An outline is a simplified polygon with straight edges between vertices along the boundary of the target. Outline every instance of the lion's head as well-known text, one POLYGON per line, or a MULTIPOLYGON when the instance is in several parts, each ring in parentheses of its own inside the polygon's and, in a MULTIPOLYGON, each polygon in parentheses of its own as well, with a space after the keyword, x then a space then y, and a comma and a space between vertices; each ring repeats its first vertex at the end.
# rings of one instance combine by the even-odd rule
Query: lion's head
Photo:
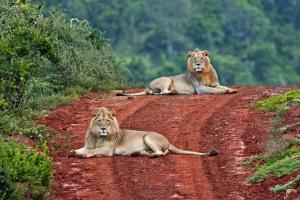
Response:
POLYGON ((188 64, 187 62, 189 72, 192 74, 197 74, 209 70, 210 65, 210 61, 208 56, 208 52, 207 50, 201 51, 198 49, 194 49, 196 50, 190 51, 188 53, 188 64))
POLYGON ((100 107, 97 112, 94 113, 94 116, 91 123, 91 132, 94 136, 99 137, 108 137, 113 135, 119 131, 119 125, 115 116, 115 113, 112 111, 104 107, 100 107))

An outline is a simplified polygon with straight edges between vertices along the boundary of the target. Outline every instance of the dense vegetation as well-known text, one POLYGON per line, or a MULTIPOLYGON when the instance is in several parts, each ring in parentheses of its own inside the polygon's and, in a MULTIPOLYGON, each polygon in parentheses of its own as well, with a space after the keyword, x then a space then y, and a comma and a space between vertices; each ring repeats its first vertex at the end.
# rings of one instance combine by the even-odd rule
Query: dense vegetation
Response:
POLYGON ((18 107, 35 98, 41 96, 50 95, 70 86, 74 87, 78 85, 85 88, 98 88, 103 89, 120 82, 121 76, 121 71, 119 67, 108 43, 103 37, 101 32, 90 27, 87 21, 71 20, 70 22, 65 21, 63 15, 58 13, 53 13, 47 18, 43 17, 43 13, 42 6, 29 4, 24 1, 5 0, 1 4, 0 31, 1 35, 0 48, 0 97, 6 101, 11 107, 18 107))
POLYGON ((118 87, 124 82, 123 73, 113 53, 109 43, 103 36, 101 31, 91 28, 87 21, 71 20, 66 20, 64 15, 60 12, 50 13, 45 11, 41 5, 33 4, 25 0, 2 0, 0 6, 0 180, 0 199, 22 199, 26 198, 43 199, 52 180, 51 158, 47 154, 47 140, 52 133, 45 127, 34 123, 35 119, 42 117, 47 110, 66 103, 92 89, 105 90, 118 87), (9 135, 18 134, 31 138, 37 145, 37 149, 29 149, 23 145, 8 141, 9 135))
POLYGON ((0 178, 3 180, 0 180, 0 199, 25 199, 26 196, 30 196, 34 199, 42 199, 47 191, 52 179, 52 160, 47 156, 45 152, 40 153, 35 150, 30 149, 25 146, 24 145, 9 141, 5 141, 3 137, 0 134, 0 178))
POLYGON ((196 47, 209 50, 212 63, 219 73, 220 79, 222 83, 239 85, 284 84, 300 83, 300 1, 296 0, 287 1, 283 0, 242 0, 238 1, 232 0, 160 0, 100 0, 33 0, 37 2, 45 2, 46 7, 53 9, 61 8, 66 9, 69 16, 89 20, 93 26, 105 31, 118 55, 124 58, 125 64, 131 70, 128 74, 129 79, 133 81, 147 81, 155 76, 170 75, 183 72, 186 66, 186 52, 196 47))

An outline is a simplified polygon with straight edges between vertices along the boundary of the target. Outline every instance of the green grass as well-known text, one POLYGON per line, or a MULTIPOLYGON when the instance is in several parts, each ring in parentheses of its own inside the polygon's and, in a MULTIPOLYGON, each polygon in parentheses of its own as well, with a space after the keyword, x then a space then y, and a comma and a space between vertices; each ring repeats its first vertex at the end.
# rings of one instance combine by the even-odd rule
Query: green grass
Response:
POLYGON ((267 156, 262 160, 263 164, 258 164, 253 173, 249 178, 249 182, 256 183, 263 181, 266 178, 272 175, 276 175, 277 177, 281 177, 285 175, 290 174, 294 172, 299 169, 300 169, 300 147, 294 146, 293 146, 285 150, 284 151, 267 156))
POLYGON ((272 111, 273 112, 275 111, 282 106, 282 105, 290 100, 295 99, 300 99, 300 90, 291 90, 287 92, 286 92, 283 94, 258 101, 254 104, 254 105, 258 107, 261 111, 266 112, 272 111))
MULTIPOLYGON (((288 140, 283 139, 284 129, 282 129, 289 125, 285 126, 282 122, 283 117, 285 116, 286 112, 290 107, 286 106, 288 101, 295 99, 300 99, 300 90, 291 90, 279 95, 275 96, 255 102, 253 105, 259 109, 264 112, 276 112, 276 115, 273 120, 273 129, 271 133, 271 137, 264 145, 265 154, 259 156, 255 159, 250 160, 240 164, 256 166, 252 174, 248 179, 249 182, 254 183, 262 182, 266 179, 271 176, 276 176, 278 179, 286 175, 291 174, 300 169, 300 149, 299 142, 297 136, 295 138, 288 140)), ((280 192, 297 186, 300 179, 300 175, 285 184, 280 185, 276 185, 270 188, 271 191, 276 192, 280 192)))
POLYGON ((48 130, 45 126, 40 125, 36 125, 31 118, 29 111, 23 110, 14 110, 12 111, 0 111, 0 129, 1 133, 0 135, 9 135, 14 134, 23 135, 28 137, 34 140, 39 144, 44 144, 50 136, 52 131, 48 130))
POLYGON ((89 91, 90 90, 77 86, 73 86, 75 87, 70 87, 58 93, 47 96, 40 96, 36 98, 32 99, 31 99, 24 105, 25 109, 28 109, 32 111, 35 115, 39 115, 44 116, 45 113, 44 112, 49 110, 53 110, 55 108, 59 106, 65 105, 69 103, 73 100, 88 93, 89 91), (43 112, 43 113, 39 113, 39 112, 43 112))
MULTIPOLYGON (((45 145, 43 151, 38 151, 34 149, 30 149, 24 145, 14 142, 5 140, 4 137, 0 136, 0 169, 4 170, 5 173, 9 179, 6 183, 7 187, 14 190, 13 199, 25 199, 26 197, 30 197, 34 199, 43 199, 45 194, 49 187, 53 178, 52 175, 52 162, 51 158, 47 154, 47 149, 45 145)), ((3 192, 1 187, 0 194, 3 192)))

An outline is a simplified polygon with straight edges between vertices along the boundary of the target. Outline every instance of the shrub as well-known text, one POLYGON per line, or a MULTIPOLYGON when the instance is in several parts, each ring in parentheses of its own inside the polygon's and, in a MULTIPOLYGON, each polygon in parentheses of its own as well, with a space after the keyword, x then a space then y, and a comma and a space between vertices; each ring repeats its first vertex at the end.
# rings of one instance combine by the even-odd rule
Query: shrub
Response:
POLYGON ((45 194, 52 180, 52 160, 46 154, 47 150, 46 146, 42 152, 36 150, 30 149, 23 145, 15 142, 10 141, 6 141, 3 137, 0 136, 0 168, 4 170, 11 181, 13 181, 15 186, 14 187, 18 196, 29 197, 36 199, 41 199, 45 194))
POLYGON ((0 198, 1 200, 8 199, 12 199, 12 198, 14 191, 11 180, 10 179, 7 175, 4 170, 0 168, 0 198))
POLYGON ((75 19, 70 20, 70 22, 66 21, 64 15, 58 12, 54 13, 49 13, 49 17, 44 17, 44 11, 43 6, 30 3, 25 0, 21 1, 13 0, 2 0, 0 7, 1 13, 0 22, 0 98, 4 99, 11 107, 19 107, 25 104, 28 100, 39 96, 50 95, 71 86, 79 86, 88 89, 110 89, 116 87, 124 82, 122 69, 117 62, 108 41, 104 38, 102 32, 90 27, 88 22, 75 19))
POLYGON ((8 105, 8 103, 4 100, 6 99, 0 98, 0 110, 4 110, 8 105))

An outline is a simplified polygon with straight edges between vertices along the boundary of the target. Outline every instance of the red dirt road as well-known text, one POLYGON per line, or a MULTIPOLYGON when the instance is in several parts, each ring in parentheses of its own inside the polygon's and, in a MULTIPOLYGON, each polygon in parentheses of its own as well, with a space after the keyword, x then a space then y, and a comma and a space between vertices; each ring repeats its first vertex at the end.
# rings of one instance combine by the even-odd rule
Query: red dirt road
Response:
POLYGON ((246 179, 249 174, 249 168, 237 165, 248 156, 260 153, 260 144, 267 139, 270 126, 269 114, 261 113, 249 107, 249 102, 265 97, 271 93, 282 91, 284 88, 254 87, 240 87, 237 94, 225 95, 199 95, 145 96, 128 99, 124 97, 109 97, 105 99, 100 99, 95 97, 83 97, 66 106, 61 107, 57 109, 44 119, 43 123, 54 129, 56 133, 51 142, 51 154, 54 158, 55 176, 50 198, 54 200, 85 199, 107 200, 186 199, 216 200, 221 199, 229 200, 248 199, 262 200, 271 199, 283 199, 283 193, 275 194, 268 191, 268 186, 275 183, 266 182, 254 185, 247 184, 246 179), (138 130, 155 131, 165 135, 172 143, 178 147, 189 150, 205 152, 216 148, 221 153, 216 157, 204 157, 170 154, 164 157, 151 159, 142 156, 132 157, 120 157, 122 156, 81 159, 67 156, 67 152, 72 149, 77 149, 83 146, 84 137, 92 112, 101 106, 109 107, 116 111, 121 128, 138 130))

